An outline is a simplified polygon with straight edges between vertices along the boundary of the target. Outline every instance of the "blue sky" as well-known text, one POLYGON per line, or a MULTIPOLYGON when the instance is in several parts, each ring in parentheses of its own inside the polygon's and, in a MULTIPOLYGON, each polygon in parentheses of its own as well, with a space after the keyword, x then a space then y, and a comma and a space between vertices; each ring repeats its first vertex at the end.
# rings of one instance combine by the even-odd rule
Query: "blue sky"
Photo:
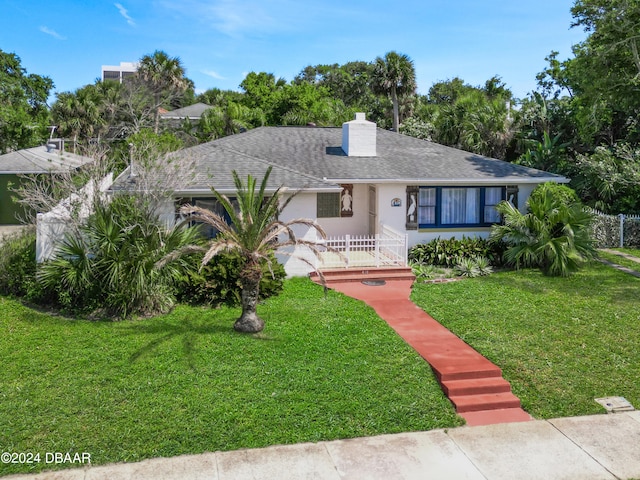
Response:
POLYGON ((95 81, 101 74, 101 66, 134 61, 159 49, 179 58, 199 92, 213 87, 235 90, 249 71, 266 71, 289 81, 307 65, 343 63, 356 60, 371 61, 391 50, 407 54, 415 63, 419 94, 426 94, 433 82, 458 77, 473 85, 480 85, 494 75, 498 74, 518 98, 536 88, 535 76, 547 65, 544 59, 553 49, 559 51, 561 60, 571 56, 571 46, 586 38, 581 28, 570 29, 572 0, 538 0, 534 2, 507 0, 407 0, 400 2, 373 0, 133 0, 100 0, 0 0, 0 50, 17 54, 28 72, 48 76, 54 80, 56 92, 71 91, 95 81))

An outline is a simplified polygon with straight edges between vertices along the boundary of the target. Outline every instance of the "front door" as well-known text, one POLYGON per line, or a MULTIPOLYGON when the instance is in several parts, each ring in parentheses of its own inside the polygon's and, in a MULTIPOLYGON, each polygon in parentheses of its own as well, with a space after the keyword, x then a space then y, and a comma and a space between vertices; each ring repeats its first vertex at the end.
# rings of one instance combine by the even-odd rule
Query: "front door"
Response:
POLYGON ((375 185, 369 185, 368 203, 369 215, 369 219, 368 232, 370 236, 374 236, 377 232, 377 190, 375 185))

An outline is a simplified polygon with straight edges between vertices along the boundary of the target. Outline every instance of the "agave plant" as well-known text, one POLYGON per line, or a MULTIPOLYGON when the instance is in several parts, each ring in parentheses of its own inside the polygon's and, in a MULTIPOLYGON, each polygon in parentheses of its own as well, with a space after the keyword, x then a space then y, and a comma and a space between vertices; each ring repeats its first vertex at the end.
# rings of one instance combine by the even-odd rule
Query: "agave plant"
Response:
POLYGON ((436 274, 436 270, 434 265, 420 263, 416 262, 411 264, 412 273, 416 276, 416 280, 427 280, 433 278, 436 274))
POLYGON ((460 257, 454 268, 454 271, 457 275, 471 278, 488 275, 493 272, 488 259, 486 257, 478 256, 472 257, 460 257))
POLYGON ((480 272, 476 263, 474 259, 469 257, 458 258, 458 263, 454 267, 454 271, 457 275, 465 277, 472 278, 479 276, 480 272))

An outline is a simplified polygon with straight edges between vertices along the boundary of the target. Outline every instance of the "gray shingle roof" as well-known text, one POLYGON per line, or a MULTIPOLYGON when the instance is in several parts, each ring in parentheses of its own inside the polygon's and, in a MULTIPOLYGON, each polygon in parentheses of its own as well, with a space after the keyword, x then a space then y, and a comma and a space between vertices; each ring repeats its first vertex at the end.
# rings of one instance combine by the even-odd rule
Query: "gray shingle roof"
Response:
POLYGON ((5 174, 35 174, 57 172, 64 171, 77 168, 94 160, 91 158, 67 152, 61 152, 55 149, 48 151, 46 145, 32 148, 20 150, 8 153, 0 156, 0 173, 5 174))
POLYGON ((342 128, 276 127, 263 127, 239 135, 222 138, 214 143, 280 165, 285 165, 319 178, 344 180, 429 181, 447 181, 457 180, 485 182, 489 181, 512 182, 545 178, 564 179, 562 177, 541 171, 478 155, 377 128, 377 157, 347 157, 342 151, 342 128))
POLYGON ((235 169, 243 180, 249 174, 260 179, 269 165, 273 166, 270 182, 272 189, 282 185, 292 189, 335 189, 338 183, 361 183, 394 182, 414 184, 485 184, 538 183, 549 180, 566 181, 564 177, 494 159, 388 131, 377 129, 377 155, 373 157, 347 157, 341 149, 342 128, 290 127, 262 127, 182 150, 175 153, 196 160, 196 177, 183 183, 183 190, 196 191, 210 191, 210 185, 221 191, 234 191, 231 173, 235 169))
POLYGON ((200 119, 201 115, 207 110, 208 110, 214 107, 203 103, 198 103, 181 108, 161 114, 160 117, 166 119, 181 119, 185 118, 196 119, 200 119))

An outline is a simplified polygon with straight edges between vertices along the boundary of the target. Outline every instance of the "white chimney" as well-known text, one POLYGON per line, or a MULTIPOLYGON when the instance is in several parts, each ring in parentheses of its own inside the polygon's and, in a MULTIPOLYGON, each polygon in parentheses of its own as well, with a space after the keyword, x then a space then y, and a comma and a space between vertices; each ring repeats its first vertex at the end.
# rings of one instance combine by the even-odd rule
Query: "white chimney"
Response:
POLYGON ((356 113, 355 119, 349 122, 345 122, 342 127, 342 150, 349 156, 354 156, 365 157, 376 156, 376 123, 365 120, 365 113, 356 113))

